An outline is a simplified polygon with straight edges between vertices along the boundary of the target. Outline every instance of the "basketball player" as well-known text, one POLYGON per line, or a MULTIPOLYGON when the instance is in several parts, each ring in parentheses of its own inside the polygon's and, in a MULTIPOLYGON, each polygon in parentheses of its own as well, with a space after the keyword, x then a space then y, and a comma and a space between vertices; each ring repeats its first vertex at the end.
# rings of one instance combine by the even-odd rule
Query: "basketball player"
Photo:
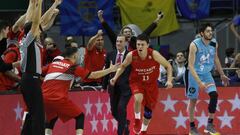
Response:
POLYGON ((216 90, 216 86, 212 76, 211 73, 212 68, 213 69, 214 65, 220 74, 222 82, 226 87, 229 83, 229 78, 225 76, 220 63, 217 52, 218 45, 216 41, 217 40, 212 40, 213 36, 213 26, 210 24, 203 24, 200 29, 200 32, 201 38, 197 38, 190 44, 188 60, 188 69, 185 73, 186 96, 189 98, 189 104, 188 108, 190 125, 190 130, 189 135, 199 135, 199 133, 196 127, 195 128, 194 117, 194 112, 198 97, 199 91, 202 90, 208 93, 210 100, 208 107, 209 115, 208 123, 206 129, 203 131, 212 135, 218 134, 213 125, 214 114, 216 110, 218 98, 218 94, 216 90))
POLYGON ((127 54, 126 58, 118 70, 114 77, 110 81, 111 84, 114 85, 119 77, 124 71, 127 66, 131 64, 131 68, 130 79, 129 77, 131 91, 134 96, 134 108, 135 116, 134 131, 137 135, 141 132, 142 135, 146 134, 149 123, 152 117, 152 111, 156 105, 159 91, 158 88, 157 80, 159 76, 159 68, 160 64, 167 69, 168 79, 166 84, 167 88, 172 88, 172 68, 169 62, 162 56, 156 51, 149 48, 149 40, 147 36, 142 34, 137 37, 137 49, 127 54), (144 107, 144 115, 143 122, 141 128, 141 110, 142 102, 144 107))
POLYGON ((48 66, 47 73, 44 80, 42 87, 43 92, 44 104, 46 114, 47 122, 46 126, 45 135, 52 135, 52 130, 58 118, 65 122, 75 117, 76 123, 76 135, 82 135, 84 126, 84 115, 82 110, 68 98, 68 92, 70 88, 74 76, 84 78, 88 78, 95 79, 100 78, 108 74, 117 70, 119 64, 112 65, 108 68, 104 70, 91 72, 88 70, 76 65, 77 60, 79 55, 78 52, 78 48, 74 47, 68 47, 63 54, 64 58, 65 59, 61 60, 55 61, 48 66))

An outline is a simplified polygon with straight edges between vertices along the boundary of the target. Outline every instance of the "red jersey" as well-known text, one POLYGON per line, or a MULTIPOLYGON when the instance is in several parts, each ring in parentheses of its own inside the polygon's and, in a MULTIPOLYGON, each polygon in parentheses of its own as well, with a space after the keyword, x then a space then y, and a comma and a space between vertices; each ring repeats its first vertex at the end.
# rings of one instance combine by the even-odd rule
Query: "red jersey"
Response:
POLYGON ((67 99, 69 90, 73 79, 74 79, 74 76, 78 76, 82 78, 87 78, 90 73, 88 70, 84 69, 79 66, 74 65, 72 62, 66 59, 65 59, 51 63, 48 67, 47 75, 45 77, 44 81, 42 85, 42 91, 44 99, 45 100, 57 101, 58 100, 67 99))
POLYGON ((130 78, 129 80, 131 84, 135 83, 140 84, 153 84, 157 83, 157 80, 159 76, 159 68, 160 64, 153 59, 153 55, 152 54, 153 50, 149 48, 148 48, 147 52, 147 56, 146 59, 142 60, 138 54, 137 50, 132 51, 132 56, 131 71, 130 78))
MULTIPOLYGON (((84 64, 85 68, 92 72, 92 71, 96 71, 101 70, 104 68, 106 55, 106 51, 104 48, 101 52, 96 49, 96 47, 92 47, 94 48, 91 51, 87 50, 86 51, 86 52, 84 60, 84 64)), ((100 79, 84 79, 83 82, 102 82, 102 78, 98 78, 100 79)))

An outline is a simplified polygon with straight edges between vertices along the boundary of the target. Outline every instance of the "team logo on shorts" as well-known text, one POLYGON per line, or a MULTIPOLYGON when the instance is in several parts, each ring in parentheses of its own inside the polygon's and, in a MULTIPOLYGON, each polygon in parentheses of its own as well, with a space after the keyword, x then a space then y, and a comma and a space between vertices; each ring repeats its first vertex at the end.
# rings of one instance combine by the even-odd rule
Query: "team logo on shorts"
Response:
POLYGON ((196 90, 194 87, 190 87, 189 89, 189 93, 192 94, 193 94, 197 91, 196 90))

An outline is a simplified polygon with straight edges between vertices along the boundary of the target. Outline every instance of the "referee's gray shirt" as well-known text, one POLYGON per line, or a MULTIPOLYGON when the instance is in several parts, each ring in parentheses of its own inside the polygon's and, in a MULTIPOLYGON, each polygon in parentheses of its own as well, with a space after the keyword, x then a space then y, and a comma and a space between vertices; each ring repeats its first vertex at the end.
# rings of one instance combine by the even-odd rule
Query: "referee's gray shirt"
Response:
POLYGON ((37 41, 35 36, 30 32, 29 32, 25 38, 24 37, 20 45, 21 61, 21 69, 22 73, 28 73, 33 74, 38 73, 36 74, 41 74, 42 72, 41 65, 42 67, 41 53, 42 45, 37 41))

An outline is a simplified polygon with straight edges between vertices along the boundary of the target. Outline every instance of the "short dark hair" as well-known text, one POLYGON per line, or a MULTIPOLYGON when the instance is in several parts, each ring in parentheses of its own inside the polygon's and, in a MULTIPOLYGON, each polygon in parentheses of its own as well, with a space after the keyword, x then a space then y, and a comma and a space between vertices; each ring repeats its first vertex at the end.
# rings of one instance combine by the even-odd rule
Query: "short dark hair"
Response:
POLYGON ((69 47, 65 48, 65 49, 62 55, 65 57, 70 57, 76 53, 78 52, 78 48, 74 47, 69 47))
POLYGON ((234 53, 235 49, 233 48, 228 48, 225 50, 225 54, 228 58, 229 57, 234 53))
POLYGON ((207 27, 211 27, 213 31, 214 29, 214 28, 212 24, 210 23, 203 23, 205 24, 201 24, 199 30, 199 32, 204 32, 207 27))
POLYGON ((130 30, 132 35, 133 35, 133 33, 132 29, 128 26, 124 26, 120 31, 120 34, 123 34, 123 32, 125 29, 129 29, 130 30))
POLYGON ((117 35, 117 37, 124 37, 125 41, 127 41, 127 37, 124 35, 120 33, 120 34, 117 35))
POLYGON ((149 37, 145 34, 141 34, 137 36, 137 40, 147 41, 145 42, 149 43, 149 37))

